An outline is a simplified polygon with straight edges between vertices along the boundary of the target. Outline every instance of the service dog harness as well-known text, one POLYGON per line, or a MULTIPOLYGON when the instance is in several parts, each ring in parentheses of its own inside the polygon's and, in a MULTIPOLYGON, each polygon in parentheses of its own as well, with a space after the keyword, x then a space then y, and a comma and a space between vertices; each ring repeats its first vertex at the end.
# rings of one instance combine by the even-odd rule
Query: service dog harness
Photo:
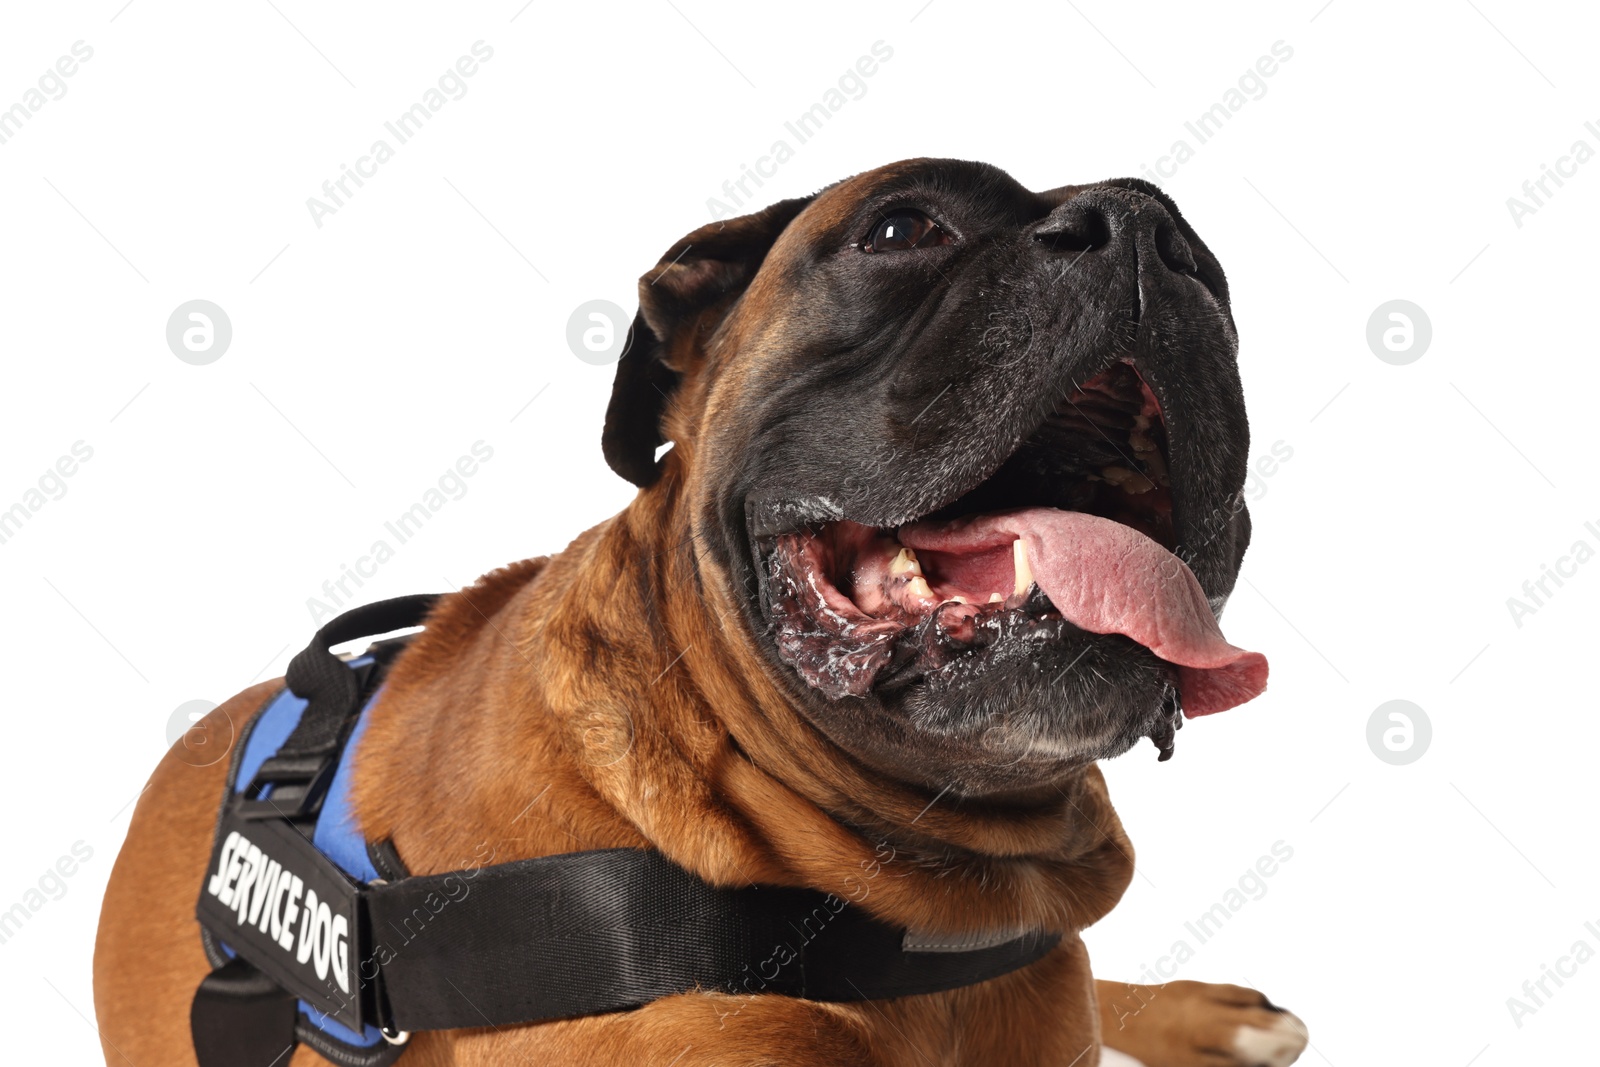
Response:
POLYGON ((865 911, 830 893, 774 886, 714 888, 652 850, 621 848, 564 854, 412 877, 389 842, 367 842, 352 819, 350 760, 387 669, 410 636, 379 641, 355 659, 333 655, 331 645, 421 625, 436 597, 423 594, 350 610, 327 624, 289 666, 285 685, 258 714, 236 745, 197 911, 203 944, 214 971, 199 985, 190 1014, 199 1067, 282 1067, 297 1041, 346 1067, 381 1067, 400 1055, 411 1031, 513 1025, 633 1009, 665 996, 700 991, 848 1002, 937 992, 990 979, 1031 964, 1061 939, 1055 933, 972 941, 916 935, 873 919, 865 911))

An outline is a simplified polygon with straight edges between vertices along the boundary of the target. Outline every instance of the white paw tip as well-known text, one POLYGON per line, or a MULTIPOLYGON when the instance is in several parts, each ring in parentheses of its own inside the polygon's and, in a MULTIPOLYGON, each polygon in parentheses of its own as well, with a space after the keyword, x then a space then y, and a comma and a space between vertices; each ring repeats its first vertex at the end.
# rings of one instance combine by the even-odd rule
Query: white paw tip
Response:
POLYGON ((1241 1063, 1255 1067, 1287 1067, 1297 1059, 1308 1043, 1307 1029, 1299 1018, 1288 1012, 1283 1012, 1268 1029, 1243 1026, 1236 1032, 1232 1050, 1241 1063))

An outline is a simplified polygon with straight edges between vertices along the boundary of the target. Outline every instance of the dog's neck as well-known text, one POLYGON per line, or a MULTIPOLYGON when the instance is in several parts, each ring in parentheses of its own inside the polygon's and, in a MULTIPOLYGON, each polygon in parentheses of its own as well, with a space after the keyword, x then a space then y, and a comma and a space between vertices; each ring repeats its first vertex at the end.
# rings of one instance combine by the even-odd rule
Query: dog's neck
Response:
POLYGON ((810 886, 860 904, 884 919, 924 930, 1081 929, 1110 911, 1132 877, 1131 850, 1092 765, 1066 781, 1055 803, 1008 809, 978 806, 884 779, 858 764, 807 722, 773 678, 742 618, 717 583, 717 567, 693 537, 670 471, 664 484, 640 495, 623 513, 581 536, 534 577, 535 564, 496 573, 443 606, 414 650, 397 667, 367 736, 357 782, 357 811, 369 836, 390 835, 415 871, 461 866, 464 841, 495 861, 590 848, 650 845, 716 885, 762 883, 810 886), (407 794, 385 782, 392 775, 412 779, 419 744, 430 751, 429 782, 407 794))

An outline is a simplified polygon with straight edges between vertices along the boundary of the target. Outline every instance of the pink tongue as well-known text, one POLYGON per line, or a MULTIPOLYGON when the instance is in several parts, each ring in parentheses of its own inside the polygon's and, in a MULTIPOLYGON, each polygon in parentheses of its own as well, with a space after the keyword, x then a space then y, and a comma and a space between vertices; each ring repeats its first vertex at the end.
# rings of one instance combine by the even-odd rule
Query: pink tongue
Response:
POLYGON ((913 549, 966 555, 1005 546, 1020 538, 1025 543, 1035 581, 1065 619, 1088 632, 1125 634, 1177 667, 1184 712, 1190 717, 1223 711, 1254 698, 1266 688, 1268 669, 1265 657, 1227 643, 1197 579, 1180 559, 1146 536, 1121 523, 1093 515, 1038 507, 937 523, 912 524, 898 531, 901 543, 913 549))

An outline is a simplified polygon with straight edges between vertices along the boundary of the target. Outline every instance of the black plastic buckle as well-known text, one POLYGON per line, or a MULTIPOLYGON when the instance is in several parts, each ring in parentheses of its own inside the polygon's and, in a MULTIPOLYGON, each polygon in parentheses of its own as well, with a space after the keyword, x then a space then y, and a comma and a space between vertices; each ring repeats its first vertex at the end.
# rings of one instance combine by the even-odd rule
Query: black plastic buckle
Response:
POLYGON ((250 784, 234 802, 235 813, 247 820, 280 819, 313 819, 319 812, 338 765, 337 752, 330 754, 287 757, 276 755, 265 760, 250 784))

